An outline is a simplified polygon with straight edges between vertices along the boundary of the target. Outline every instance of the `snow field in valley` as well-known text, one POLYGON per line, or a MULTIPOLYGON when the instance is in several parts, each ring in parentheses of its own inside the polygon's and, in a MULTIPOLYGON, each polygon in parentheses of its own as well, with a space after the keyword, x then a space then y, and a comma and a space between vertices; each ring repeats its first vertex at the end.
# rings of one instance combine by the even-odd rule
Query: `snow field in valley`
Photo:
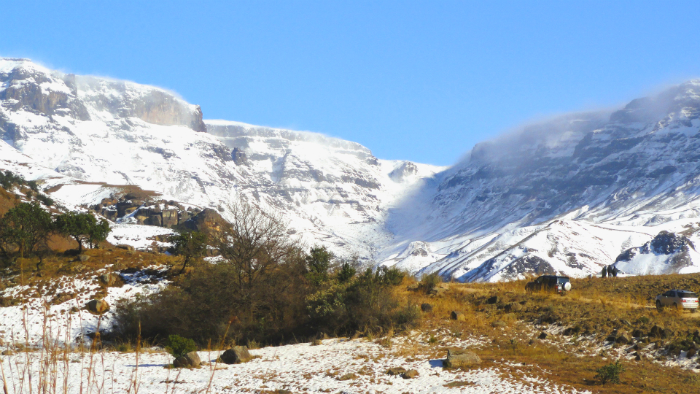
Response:
MULTIPOLYGON (((59 387, 62 393, 62 374, 68 374, 68 393, 107 393, 128 392, 135 379, 138 383, 140 393, 203 392, 208 388, 210 393, 235 393, 283 390, 312 393, 331 392, 354 393, 530 393, 577 393, 581 391, 552 384, 532 373, 534 367, 508 363, 486 368, 475 368, 467 371, 442 369, 442 359, 431 358, 426 343, 416 346, 410 338, 395 338, 391 349, 363 339, 330 339, 315 347, 307 343, 250 350, 255 359, 247 363, 234 365, 215 364, 218 352, 199 351, 199 356, 205 364, 200 369, 174 369, 165 367, 172 362, 172 356, 162 351, 153 349, 139 355, 137 370, 135 353, 100 352, 96 353, 68 353, 68 363, 58 363, 59 387), (393 367, 415 369, 420 375, 410 380, 386 374, 386 370, 393 367), (87 370, 92 363, 93 374, 89 387, 87 383, 87 370), (409 347, 410 354, 406 355, 405 346, 409 347)), ((29 352, 3 358, 3 369, 9 376, 10 394, 16 394, 22 372, 28 365, 37 380, 40 354, 29 352)), ((479 348, 479 339, 454 343, 462 347, 479 348)))

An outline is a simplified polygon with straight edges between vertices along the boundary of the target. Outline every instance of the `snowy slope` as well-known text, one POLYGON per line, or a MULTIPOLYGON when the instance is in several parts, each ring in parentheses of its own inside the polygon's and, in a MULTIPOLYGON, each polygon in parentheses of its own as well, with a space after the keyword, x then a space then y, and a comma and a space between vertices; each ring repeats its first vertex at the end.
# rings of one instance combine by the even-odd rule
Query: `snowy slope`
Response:
POLYGON ((54 192, 54 197, 66 205, 95 204, 112 192, 109 185, 136 185, 161 194, 163 199, 179 201, 205 208, 218 209, 225 217, 230 206, 243 198, 279 215, 289 223, 294 233, 309 245, 324 244, 341 256, 369 257, 392 236, 383 226, 386 212, 400 197, 443 168, 400 161, 380 161, 359 144, 313 133, 259 127, 232 122, 211 121, 205 126, 200 108, 187 103, 172 93, 159 88, 96 77, 68 75, 50 70, 23 59, 1 59, 0 65, 0 133, 2 148, 18 159, 11 159, 2 165, 31 179, 62 176, 65 184, 54 192), (18 168, 17 160, 29 160, 42 171, 18 168), (107 185, 84 185, 101 182, 107 185))
MULTIPOLYGON (((649 241, 662 230, 673 232, 685 231, 691 223, 698 224, 700 171, 700 80, 693 80, 650 98, 635 100, 619 111, 569 115, 526 127, 516 132, 476 146, 464 161, 437 176, 435 181, 409 199, 388 222, 398 235, 397 249, 386 251, 385 264, 407 264, 416 269, 415 264, 401 257, 400 246, 421 240, 444 257, 424 261, 420 268, 425 272, 437 272, 462 280, 499 280, 545 271, 580 276, 599 272, 602 265, 613 264, 620 253, 649 241)), ((634 271, 638 273, 662 272, 648 266, 634 271)), ((700 266, 700 262, 691 257, 691 265, 700 266)))

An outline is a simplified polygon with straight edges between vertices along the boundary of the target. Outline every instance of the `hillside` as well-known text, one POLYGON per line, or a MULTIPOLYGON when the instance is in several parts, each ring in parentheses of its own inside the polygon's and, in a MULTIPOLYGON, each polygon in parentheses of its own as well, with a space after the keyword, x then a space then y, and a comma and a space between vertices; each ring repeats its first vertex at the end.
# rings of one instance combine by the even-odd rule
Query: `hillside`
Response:
POLYGON ((578 277, 599 272, 603 265, 618 263, 623 271, 636 274, 668 272, 696 272, 700 263, 694 258, 698 211, 699 147, 700 81, 694 80, 674 87, 656 96, 634 100, 619 111, 573 114, 531 125, 475 147, 464 161, 437 175, 434 180, 397 210, 389 222, 404 246, 408 243, 421 241, 424 249, 433 256, 416 264, 415 259, 402 257, 399 249, 387 252, 386 263, 420 267, 421 272, 434 272, 463 281, 513 279, 526 273, 557 272, 578 277), (687 258, 679 259, 668 268, 654 266, 668 264, 680 250, 646 251, 657 257, 623 263, 617 256, 631 248, 641 247, 664 231, 689 237, 687 258))

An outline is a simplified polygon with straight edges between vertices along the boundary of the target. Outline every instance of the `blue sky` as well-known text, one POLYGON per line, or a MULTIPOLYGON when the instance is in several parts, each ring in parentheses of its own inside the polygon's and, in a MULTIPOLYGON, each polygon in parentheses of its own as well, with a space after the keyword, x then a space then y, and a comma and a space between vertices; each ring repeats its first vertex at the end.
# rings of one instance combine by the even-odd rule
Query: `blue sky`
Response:
POLYGON ((673 83, 700 76, 700 2, 696 1, 311 1, 100 1, 36 2, 24 0, 4 3, 1 29, 0 56, 27 56, 48 66, 75 73, 101 75, 165 87, 202 106, 205 118, 235 120, 256 124, 322 132, 364 144, 382 159, 402 159, 445 165, 453 163, 473 145, 527 121, 565 112, 615 106, 673 83))

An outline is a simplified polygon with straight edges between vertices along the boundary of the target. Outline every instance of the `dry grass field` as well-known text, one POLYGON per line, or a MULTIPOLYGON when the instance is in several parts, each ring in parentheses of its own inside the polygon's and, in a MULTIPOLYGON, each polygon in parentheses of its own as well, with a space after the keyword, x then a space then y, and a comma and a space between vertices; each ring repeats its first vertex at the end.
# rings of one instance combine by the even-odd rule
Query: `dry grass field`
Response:
MULTIPOLYGON (((573 291, 564 296, 545 293, 525 293, 526 280, 493 284, 443 284, 437 294, 429 295, 415 284, 402 291, 402 296, 416 304, 430 303, 433 311, 424 313, 421 330, 461 337, 468 336, 488 336, 490 344, 476 351, 488 365, 505 360, 530 365, 550 381, 581 389, 604 393, 689 393, 700 392, 700 365, 694 349, 700 341, 700 313, 669 311, 658 312, 653 306, 654 297, 665 290, 679 288, 700 291, 700 274, 601 279, 597 278, 572 280, 573 291), (601 385, 596 376, 596 370, 619 359, 625 370, 621 375, 621 383, 601 385), (463 313, 464 321, 453 320, 450 315, 454 311, 463 313), (652 332, 655 325, 667 330, 659 336, 652 332), (624 334, 625 340, 611 341, 624 334), (547 334, 546 339, 540 339, 543 332, 547 334)), ((435 334, 435 356, 443 354, 447 349, 440 346, 441 337, 435 334)))

